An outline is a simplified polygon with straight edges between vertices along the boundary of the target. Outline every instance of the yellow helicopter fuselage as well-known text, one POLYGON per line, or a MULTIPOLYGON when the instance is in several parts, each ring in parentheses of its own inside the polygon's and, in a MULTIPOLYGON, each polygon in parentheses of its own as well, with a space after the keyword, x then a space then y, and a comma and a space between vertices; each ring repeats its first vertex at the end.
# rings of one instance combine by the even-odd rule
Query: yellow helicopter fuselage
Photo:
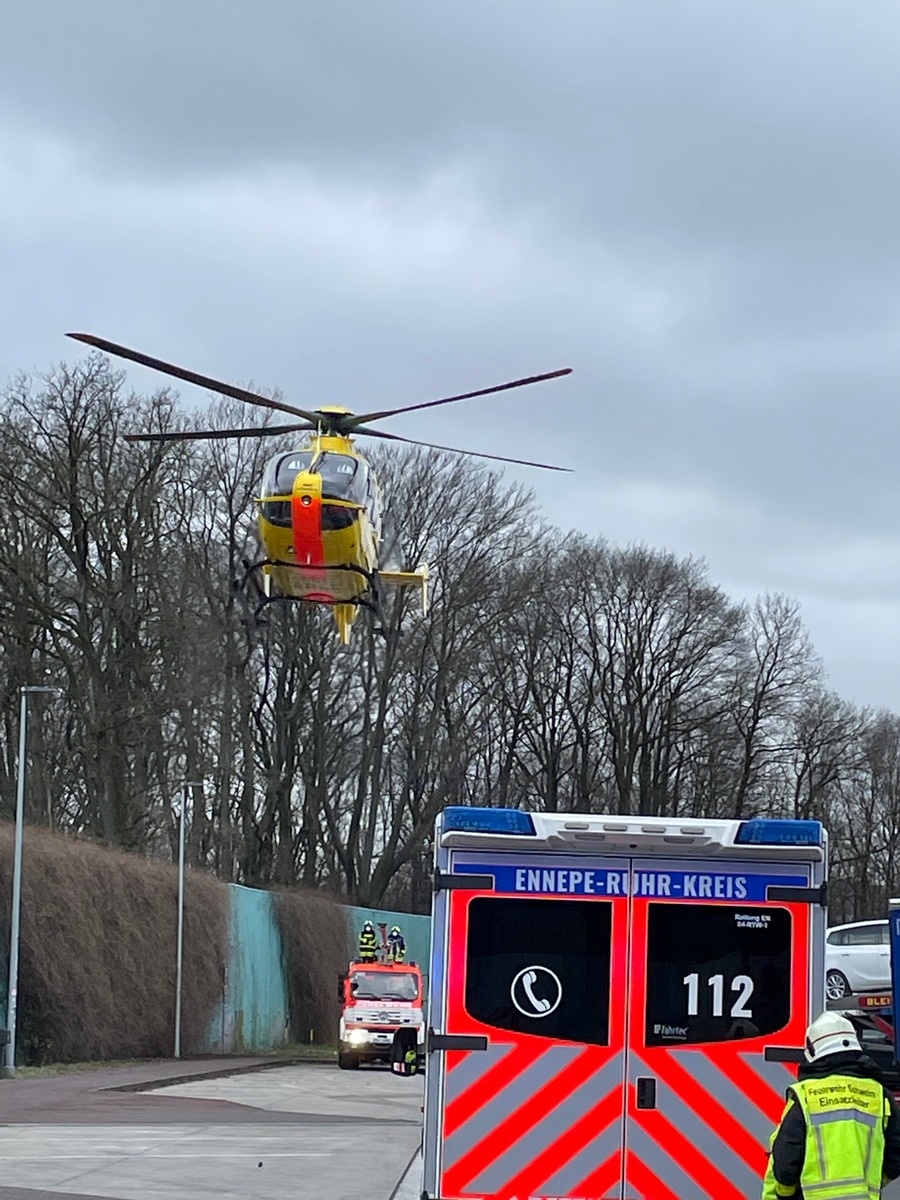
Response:
POLYGON ((266 556, 262 569, 267 596, 274 589, 283 596, 332 606, 342 642, 346 643, 360 604, 365 604, 375 590, 375 581, 422 588, 424 607, 427 570, 424 566, 414 573, 386 572, 379 570, 379 544, 381 540, 380 500, 374 472, 365 457, 356 450, 351 438, 333 435, 313 435, 308 444, 295 451, 277 455, 267 464, 257 505, 259 534, 266 556))

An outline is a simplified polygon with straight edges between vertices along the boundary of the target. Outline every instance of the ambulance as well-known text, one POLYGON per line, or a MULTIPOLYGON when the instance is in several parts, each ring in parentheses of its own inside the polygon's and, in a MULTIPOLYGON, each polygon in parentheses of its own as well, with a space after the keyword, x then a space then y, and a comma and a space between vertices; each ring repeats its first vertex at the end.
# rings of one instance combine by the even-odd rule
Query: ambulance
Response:
POLYGON ((422 1152, 422 1200, 748 1200, 759 1197, 769 1139, 783 1111, 786 1088, 795 1077, 808 1023, 823 1010, 827 838, 819 822, 804 820, 703 820, 532 813, 507 809, 447 808, 436 823, 429 1025, 425 1049, 425 1123, 422 1152))

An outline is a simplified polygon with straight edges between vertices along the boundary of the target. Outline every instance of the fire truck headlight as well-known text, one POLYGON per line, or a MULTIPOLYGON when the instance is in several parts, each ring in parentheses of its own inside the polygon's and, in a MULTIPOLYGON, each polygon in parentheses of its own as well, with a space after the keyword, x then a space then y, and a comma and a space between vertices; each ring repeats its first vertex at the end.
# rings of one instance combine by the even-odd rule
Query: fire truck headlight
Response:
POLYGON ((368 1040, 368 1034, 366 1030, 357 1029, 350 1032, 348 1036, 348 1040, 351 1045, 364 1045, 368 1040))

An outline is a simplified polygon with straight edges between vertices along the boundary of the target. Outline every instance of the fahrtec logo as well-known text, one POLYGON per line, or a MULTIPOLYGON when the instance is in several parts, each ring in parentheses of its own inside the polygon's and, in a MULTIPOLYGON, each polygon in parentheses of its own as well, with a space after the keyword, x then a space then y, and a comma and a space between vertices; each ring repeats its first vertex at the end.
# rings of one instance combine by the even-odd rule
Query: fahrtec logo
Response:
POLYGON ((689 1032, 687 1027, 662 1024, 655 1024, 653 1028, 654 1034, 657 1036, 675 1038, 686 1038, 689 1032))

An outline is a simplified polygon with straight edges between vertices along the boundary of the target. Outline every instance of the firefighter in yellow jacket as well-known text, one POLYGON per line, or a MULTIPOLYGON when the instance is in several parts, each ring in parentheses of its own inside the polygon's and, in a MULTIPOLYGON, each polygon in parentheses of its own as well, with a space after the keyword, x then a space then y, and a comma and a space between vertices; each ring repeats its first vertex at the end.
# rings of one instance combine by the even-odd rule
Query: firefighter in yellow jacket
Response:
POLYGON ((366 921, 360 934, 358 946, 358 962, 375 963, 379 946, 379 940, 371 921, 366 921))
POLYGON ((864 1055, 854 1027, 848 1019, 835 1012, 825 1012, 807 1029, 804 1063, 800 1065, 798 1081, 788 1089, 786 1107, 774 1136, 763 1189, 763 1200, 878 1200, 883 1185, 900 1175, 900 1110, 881 1082, 876 1064, 864 1055))

